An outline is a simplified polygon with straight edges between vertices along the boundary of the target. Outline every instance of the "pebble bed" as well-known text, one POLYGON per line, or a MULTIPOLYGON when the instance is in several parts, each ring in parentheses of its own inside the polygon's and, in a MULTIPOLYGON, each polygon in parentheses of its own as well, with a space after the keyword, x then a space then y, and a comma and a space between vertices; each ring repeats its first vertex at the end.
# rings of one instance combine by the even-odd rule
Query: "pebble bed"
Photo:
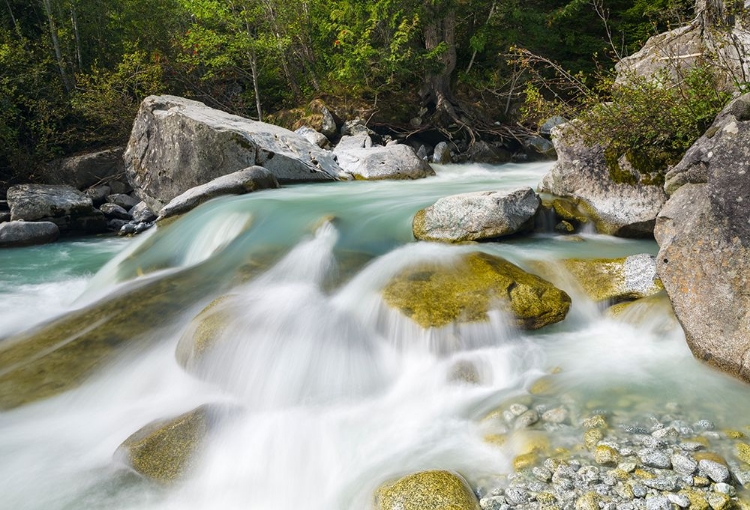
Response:
POLYGON ((677 510, 681 509, 722 510, 750 508, 743 486, 750 482, 750 441, 742 431, 723 429, 710 420, 682 411, 678 404, 668 402, 659 413, 640 413, 634 410, 582 410, 573 403, 529 398, 524 401, 508 404, 489 414, 482 423, 489 432, 484 439, 505 448, 520 435, 527 438, 525 447, 519 448, 515 440, 514 473, 479 485, 477 491, 482 510, 677 510))

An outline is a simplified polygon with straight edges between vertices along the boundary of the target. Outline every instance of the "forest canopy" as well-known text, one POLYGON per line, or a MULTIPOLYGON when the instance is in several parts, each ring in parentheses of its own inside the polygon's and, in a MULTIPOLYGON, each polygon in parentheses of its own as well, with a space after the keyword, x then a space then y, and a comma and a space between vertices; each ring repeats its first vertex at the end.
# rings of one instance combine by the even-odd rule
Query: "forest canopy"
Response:
POLYGON ((31 178, 41 163, 68 153, 125 143, 139 102, 149 94, 166 93, 194 98, 218 108, 257 119, 307 105, 313 99, 368 109, 384 122, 405 124, 421 110, 446 116, 447 122, 464 118, 456 105, 475 106, 493 123, 516 122, 526 78, 510 55, 513 48, 522 48, 555 62, 571 73, 588 79, 639 47, 650 35, 689 21, 695 1, 684 0, 252 0, 2 0, 0 16, 0 182, 31 178))

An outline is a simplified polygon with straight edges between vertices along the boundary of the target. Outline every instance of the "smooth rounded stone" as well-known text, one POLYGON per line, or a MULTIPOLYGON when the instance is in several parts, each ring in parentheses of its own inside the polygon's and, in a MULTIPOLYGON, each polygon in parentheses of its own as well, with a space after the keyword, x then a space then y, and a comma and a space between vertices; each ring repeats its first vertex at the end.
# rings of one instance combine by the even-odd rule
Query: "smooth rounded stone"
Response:
POLYGON ((39 222, 9 221, 0 223, 0 248, 20 247, 45 244, 53 242, 57 240, 60 234, 60 230, 56 224, 51 222, 39 222))
POLYGON ((451 154, 449 146, 447 142, 443 141, 438 143, 435 147, 432 157, 432 162, 438 164, 447 164, 451 163, 451 154))
POLYGON ((730 473, 728 468, 724 465, 716 461, 705 459, 701 459, 698 463, 699 470, 714 482, 717 483, 728 482, 730 479, 730 473))
POLYGON ((594 466, 584 466, 576 473, 586 484, 591 484, 596 482, 600 480, 600 473, 598 468, 594 466))
POLYGON ((116 204, 112 203, 105 203, 100 206, 100 211, 109 219, 117 219, 129 221, 132 219, 131 215, 122 207, 116 204))
POLYGON ((106 197, 111 194, 111 190, 110 186, 106 185, 100 185, 89 188, 85 192, 85 194, 90 197, 92 201, 94 206, 98 206, 102 204, 106 201, 106 197))
POLYGON ((669 455, 663 451, 652 449, 647 449, 638 451, 638 457, 645 466, 663 469, 667 469, 671 468, 671 460, 669 455))
POLYGON ((119 219, 110 219, 107 223, 108 229, 114 232, 121 232, 124 227, 131 223, 127 220, 119 219))
POLYGON ((548 469, 544 467, 533 467, 532 470, 532 474, 539 480, 543 482, 548 482, 552 481, 552 472, 548 469))
POLYGON ((358 180, 395 180, 418 179, 436 175, 434 171, 427 162, 419 157, 410 146, 402 144, 388 145, 389 146, 354 147, 347 143, 339 143, 333 152, 341 168, 358 180))
POLYGON ((488 496, 481 498, 479 503, 482 510, 506 510, 506 507, 509 508, 503 496, 488 496))
POLYGON ((442 327, 454 323, 484 322, 488 320, 487 312, 499 307, 510 312, 513 325, 523 329, 536 329, 563 320, 570 306, 570 297, 544 280, 523 270, 501 258, 479 252, 460 255, 452 264, 426 263, 415 264, 404 269, 388 282, 382 292, 385 302, 398 310, 425 329, 442 327))
POLYGON ((736 496, 736 491, 735 487, 727 483, 715 483, 713 487, 714 492, 725 494, 731 497, 736 496))
POLYGON ((521 188, 510 192, 491 191, 467 193, 445 197, 440 199, 432 205, 417 212, 414 217, 412 227, 414 238, 422 240, 448 242, 480 241, 494 239, 533 229, 533 221, 541 203, 539 198, 531 188, 521 188))
POLYGON ((529 411, 529 407, 525 405, 518 403, 514 403, 509 406, 509 410, 513 415, 517 417, 520 416, 528 411, 529 411))
POLYGON ((451 367, 448 376, 448 380, 453 382, 477 385, 482 383, 482 378, 479 370, 476 364, 467 360, 459 360, 451 367))
POLYGON ((621 462, 620 462, 617 467, 621 470, 627 473, 631 473, 635 471, 637 467, 637 463, 632 461, 626 460, 621 462))
POLYGON ((615 493, 621 498, 626 501, 631 501, 635 498, 632 487, 628 484, 624 483, 618 483, 615 487, 615 493))
POLYGON ((641 483, 633 483, 631 486, 633 494, 635 498, 644 498, 648 493, 646 486, 641 483))
POLYGON ((136 226, 137 224, 133 222, 128 222, 121 227, 118 233, 118 235, 124 236, 127 235, 134 235, 136 232, 136 226))
POLYGON ((663 496, 655 496, 646 499, 646 506, 647 510, 672 510, 671 501, 667 497, 663 496))
POLYGON ((675 472, 687 475, 692 475, 698 467, 698 462, 689 455, 687 454, 676 452, 671 457, 671 461, 672 467, 675 472))
POLYGON ((115 454, 115 458, 122 461, 141 475, 161 483, 172 483, 183 478, 190 470, 197 452, 209 431, 213 418, 210 406, 202 406, 194 410, 174 418, 152 422, 128 437, 120 446, 115 454))
POLYGON ((166 218, 183 214, 216 197, 228 195, 240 195, 264 189, 279 188, 279 183, 272 173, 262 167, 254 166, 216 178, 205 184, 197 186, 186 191, 174 198, 159 211, 159 220, 166 218))
POLYGON ((715 424, 709 420, 705 419, 702 419, 698 421, 693 425, 696 430, 703 431, 711 431, 715 430, 715 424))
POLYGON ((519 505, 527 502, 530 500, 530 496, 528 492, 522 488, 514 487, 510 487, 505 490, 505 497, 508 502, 512 505, 519 505))
POLYGON ((679 436, 679 432, 670 426, 653 431, 651 435, 658 439, 673 439, 679 436))
POLYGON ((425 471, 406 476, 391 484, 385 484, 378 488, 375 495, 375 509, 380 510, 421 510, 428 509, 477 510, 481 508, 479 502, 471 489, 464 479, 458 474, 446 471, 425 471))
POLYGON ((619 455, 617 451, 613 448, 609 446, 603 445, 598 445, 594 451, 594 460, 597 464, 602 465, 616 465, 619 460, 619 455))
POLYGON ((564 220, 555 225, 554 230, 559 233, 564 234, 569 234, 575 232, 575 226, 566 220, 564 220))
POLYGON ((690 505, 690 499, 686 495, 682 494, 669 494, 665 497, 672 503, 676 505, 681 508, 688 508, 690 505))
POLYGON ((576 499, 575 506, 575 510, 599 510, 599 506, 600 498, 598 494, 594 492, 587 492, 576 499))
POLYGON ((152 222, 156 220, 157 216, 150 210, 145 202, 141 201, 136 205, 128 211, 132 217, 134 222, 138 223, 141 222, 152 222))
POLYGON ((705 450, 706 446, 700 442, 690 441, 683 441, 677 446, 684 451, 690 452, 694 452, 702 450, 705 450))
POLYGON ((517 429, 521 429, 530 427, 539 421, 539 416, 537 412, 533 410, 529 410, 518 416, 514 423, 514 427, 517 429))
POLYGON ((568 122, 568 120, 563 117, 559 116, 552 116, 543 122, 539 129, 539 134, 546 136, 550 136, 552 132, 553 128, 559 126, 568 122))
POLYGON ((725 510, 731 508, 732 503, 731 499, 728 495, 721 493, 711 492, 706 494, 706 500, 713 510, 725 510))
POLYGON ((329 139, 323 134, 308 126, 302 126, 293 132, 305 138, 309 142, 321 148, 327 148, 330 144, 329 139))
POLYGON ((643 436, 639 436, 636 438, 636 442, 647 448, 652 449, 663 449, 667 446, 665 442, 654 437, 649 435, 645 435, 643 436))
POLYGON ((567 422, 569 419, 569 413, 567 409, 563 407, 558 407, 545 411, 542 415, 542 420, 546 422, 557 424, 561 424, 567 422))
POLYGON ((137 234, 141 233, 149 229, 153 226, 153 223, 147 222, 139 222, 135 224, 134 231, 137 234))
POLYGON ((140 201, 139 199, 126 194, 113 194, 106 197, 106 202, 117 205, 121 207, 126 210, 129 210, 139 203, 140 201))

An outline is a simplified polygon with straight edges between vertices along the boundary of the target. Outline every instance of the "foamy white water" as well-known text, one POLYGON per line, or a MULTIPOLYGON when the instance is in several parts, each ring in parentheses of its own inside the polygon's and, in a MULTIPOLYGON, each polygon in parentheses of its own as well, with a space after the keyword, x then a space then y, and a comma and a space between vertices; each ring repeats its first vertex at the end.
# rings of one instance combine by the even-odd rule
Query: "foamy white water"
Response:
POLYGON ((510 472, 516 441, 499 448, 484 441, 483 415, 512 396, 526 393, 533 383, 556 366, 558 394, 606 405, 613 395, 638 395, 657 409, 667 401, 709 411, 723 426, 739 428, 750 416, 745 387, 699 364, 690 355, 679 328, 656 303, 632 312, 646 317, 636 326, 607 318, 600 307, 570 289, 575 304, 565 322, 536 332, 519 332, 498 312, 485 323, 425 331, 382 302, 380 290, 400 269, 418 262, 448 263, 462 253, 481 249, 523 266, 568 257, 609 257, 656 252, 655 243, 584 234, 580 243, 549 234, 482 245, 447 246, 413 242, 410 224, 414 212, 443 196, 460 192, 536 186, 548 164, 437 167, 438 177, 412 182, 361 182, 300 186, 211 201, 165 228, 132 241, 114 240, 2 252, 0 271, 0 338, 116 292, 127 292, 134 281, 155 280, 182 270, 198 276, 196 285, 206 285, 203 297, 171 323, 166 319, 138 350, 127 351, 73 391, 0 414, 0 508, 24 509, 297 510, 369 510, 374 489, 385 480, 423 469, 454 469, 478 485, 510 472), (204 404, 217 404, 231 411, 212 432, 188 479, 165 488, 132 474, 113 455, 123 440, 151 421, 178 415, 204 404), (190 318, 218 296, 228 296, 211 310, 222 316, 221 342, 187 372, 176 360, 177 345, 190 331, 190 318), (458 366, 473 366, 474 384, 455 377, 458 366))

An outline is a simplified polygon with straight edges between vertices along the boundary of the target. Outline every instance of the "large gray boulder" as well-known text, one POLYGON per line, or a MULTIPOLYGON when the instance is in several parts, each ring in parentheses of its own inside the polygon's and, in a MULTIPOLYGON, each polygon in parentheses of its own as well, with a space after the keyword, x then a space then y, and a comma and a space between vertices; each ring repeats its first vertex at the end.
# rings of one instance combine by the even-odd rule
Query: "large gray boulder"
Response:
POLYGON ((540 206, 540 199, 532 189, 527 187, 508 192, 492 191, 467 193, 440 198, 435 204, 417 212, 413 220, 413 233, 415 238, 423 240, 449 242, 482 241, 510 235, 533 228, 534 217, 540 206))
POLYGON ((646 237, 653 233, 656 217, 668 198, 661 186, 646 184, 642 175, 632 167, 624 157, 617 161, 615 171, 609 167, 602 147, 598 145, 589 146, 582 141, 576 131, 575 122, 553 128, 553 141, 559 159, 539 184, 539 191, 571 199, 591 216, 597 230, 601 233, 624 237, 646 237), (617 182, 612 175, 618 176, 617 182))
POLYGON ((251 120, 210 108, 202 103, 173 96, 150 96, 144 100, 137 115, 125 155, 127 176, 137 195, 154 211, 158 211, 172 199, 191 188, 204 184, 216 178, 255 165, 266 167, 281 183, 292 182, 328 181, 351 178, 337 164, 332 154, 310 143, 300 136, 284 128, 251 120))
POLYGON ((0 248, 16 247, 45 244, 56 241, 59 236, 60 231, 57 225, 51 222, 35 222, 12 221, 0 223, 0 248))
POLYGON ((79 189, 87 188, 118 175, 124 175, 124 168, 123 158, 124 146, 105 150, 79 155, 55 161, 49 165, 45 171, 45 180, 51 184, 67 184, 79 189))
POLYGON ((681 161, 668 175, 667 186, 672 195, 657 219, 655 234, 660 250, 657 259, 657 270, 685 332, 689 346, 696 357, 750 382, 750 250, 750 177, 750 95, 743 95, 725 108, 705 135, 698 140, 681 161))
POLYGON ((11 210, 11 221, 51 221, 58 225, 61 232, 103 232, 106 228, 106 222, 103 215, 94 209, 92 199, 83 193, 70 186, 64 185, 53 185, 23 184, 10 187, 7 193, 8 203, 11 210))
POLYGON ((161 219, 186 213, 201 204, 213 198, 224 195, 239 195, 262 189, 278 188, 279 184, 275 177, 269 171, 262 167, 255 166, 217 178, 206 184, 192 188, 172 200, 160 210, 159 218, 161 219))
POLYGON ((427 162, 419 158, 410 146, 399 144, 384 146, 373 146, 370 137, 365 132, 357 135, 343 137, 341 141, 334 151, 339 163, 344 170, 359 180, 400 179, 415 179, 435 175, 434 171, 427 162))

